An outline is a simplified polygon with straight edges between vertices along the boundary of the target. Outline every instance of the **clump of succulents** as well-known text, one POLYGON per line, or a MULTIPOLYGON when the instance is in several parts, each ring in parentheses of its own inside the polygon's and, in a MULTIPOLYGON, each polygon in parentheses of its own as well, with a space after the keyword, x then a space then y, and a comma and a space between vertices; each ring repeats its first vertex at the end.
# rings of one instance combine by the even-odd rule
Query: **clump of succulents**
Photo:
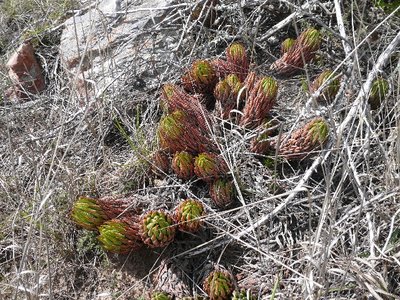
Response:
POLYGON ((194 175, 194 156, 189 153, 185 151, 180 151, 182 152, 176 152, 174 155, 172 162, 172 168, 177 177, 183 180, 187 180, 191 179, 194 175))
POLYGON ((182 77, 182 83, 185 89, 190 92, 203 94, 212 93, 213 90, 218 80, 217 76, 212 64, 206 60, 196 60, 192 65, 188 72, 182 77))
POLYGON ((178 224, 178 229, 182 231, 193 232, 199 231, 201 227, 203 223, 201 217, 205 215, 205 210, 203 205, 200 201, 193 199, 187 199, 182 202, 179 205, 175 210, 174 218, 176 223, 178 224))
POLYGON ((153 292, 151 295, 151 300, 172 300, 172 297, 168 294, 164 292, 158 291, 157 292, 153 292))
POLYGON ((211 140, 207 137, 207 133, 202 130, 198 123, 185 112, 180 110, 177 110, 163 117, 160 122, 158 129, 158 135, 161 147, 168 150, 173 153, 181 151, 187 151, 193 153, 198 153, 213 150, 215 147, 211 140))
POLYGON ((207 276, 203 283, 203 288, 211 300, 226 300, 230 298, 234 290, 233 283, 233 277, 228 271, 224 270, 214 270, 207 276))
POLYGON ((96 200, 88 197, 79 197, 75 202, 71 210, 71 219, 79 226, 88 230, 97 230, 97 227, 104 223, 107 218, 103 210, 97 202, 96 200))
POLYGON ((257 298, 257 297, 253 295, 253 293, 249 290, 245 291, 247 290, 242 289, 242 290, 233 292, 231 300, 256 300, 257 298))
POLYGON ((243 86, 238 76, 234 74, 230 74, 224 79, 219 82, 216 86, 214 90, 214 96, 216 100, 216 110, 217 114, 223 119, 228 119, 231 111, 240 105, 240 99, 238 99, 240 91, 243 86))
POLYGON ((311 151, 322 148, 322 147, 328 138, 329 132, 329 126, 327 122, 322 118, 317 118, 306 124, 306 125, 292 133, 279 147, 278 151, 279 155, 288 159, 301 159, 309 155, 311 151))
POLYGON ((126 254, 133 250, 135 250, 139 248, 143 245, 139 233, 139 229, 137 217, 124 217, 120 219, 114 219, 107 221, 98 227, 99 233, 98 239, 105 250, 115 253, 122 254, 126 254))
POLYGON ((167 174, 169 173, 171 163, 171 159, 168 153, 164 150, 158 150, 153 154, 152 159, 152 165, 151 169, 154 174, 159 177, 163 177, 167 174))
POLYGON ((172 217, 167 213, 163 211, 151 211, 146 213, 141 217, 140 224, 140 235, 144 243, 151 248, 159 248, 164 247, 173 241, 175 235, 176 227, 172 217))
POLYGON ((323 89, 320 94, 317 98, 317 101, 324 102, 329 102, 333 100, 339 90, 340 84, 340 79, 338 78, 333 78, 333 72, 330 70, 325 70, 316 78, 310 86, 309 89, 311 93, 315 92, 329 80, 331 80, 329 84, 324 88, 323 89))
POLYGON ((283 55, 283 54, 288 52, 294 45, 295 43, 295 39, 289 38, 285 39, 281 44, 281 55, 283 55))
POLYGON ((374 110, 379 108, 383 99, 385 98, 388 92, 389 88, 389 86, 388 81, 382 78, 377 78, 372 84, 368 101, 372 110, 373 109, 374 110))
POLYGON ((194 167, 194 171, 197 176, 203 180, 209 182, 217 178, 222 177, 226 175, 228 171, 228 167, 223 158, 215 153, 208 152, 204 152, 200 154, 195 158, 194 167))
POLYGON ((271 69, 280 75, 284 75, 289 76, 294 74, 301 70, 305 64, 309 63, 315 56, 316 51, 319 49, 322 39, 322 34, 317 29, 313 28, 308 28, 300 34, 300 35, 296 40, 293 46, 288 49, 288 51, 283 54, 281 58, 280 58, 271 65, 271 69))
POLYGON ((212 182, 210 186, 210 196, 214 204, 218 207, 222 209, 224 209, 230 206, 234 203, 236 196, 235 187, 233 183, 230 179, 224 178, 220 178, 212 182))
POLYGON ((250 128, 254 128, 262 123, 273 106, 275 104, 278 91, 278 84, 276 80, 271 77, 264 77, 256 82, 254 86, 249 92, 249 95, 243 110, 243 115, 240 121, 240 125, 250 128))

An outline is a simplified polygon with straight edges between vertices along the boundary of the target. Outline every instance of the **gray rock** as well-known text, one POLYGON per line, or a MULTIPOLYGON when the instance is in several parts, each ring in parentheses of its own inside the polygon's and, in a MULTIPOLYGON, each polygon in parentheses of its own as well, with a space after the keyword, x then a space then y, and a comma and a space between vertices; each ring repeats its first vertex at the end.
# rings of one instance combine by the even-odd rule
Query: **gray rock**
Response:
POLYGON ((137 1, 104 0, 83 14, 72 17, 65 22, 65 28, 62 34, 60 46, 60 54, 63 65, 83 94, 87 89, 87 85, 82 87, 82 82, 90 82, 92 95, 100 95, 108 88, 112 87, 120 75, 130 67, 134 75, 147 76, 152 76, 155 71, 158 75, 172 58, 172 54, 168 50, 176 44, 179 38, 177 30, 165 31, 161 32, 156 25, 166 17, 169 12, 177 7, 165 8, 174 4, 174 0, 149 0, 137 1))

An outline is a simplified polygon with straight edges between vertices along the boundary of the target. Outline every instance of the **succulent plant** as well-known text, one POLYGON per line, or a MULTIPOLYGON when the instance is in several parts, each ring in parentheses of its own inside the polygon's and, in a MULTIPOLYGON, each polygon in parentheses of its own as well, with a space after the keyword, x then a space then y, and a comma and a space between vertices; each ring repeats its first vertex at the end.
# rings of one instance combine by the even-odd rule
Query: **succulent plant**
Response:
POLYGON ((234 74, 238 76, 239 80, 243 81, 246 77, 248 73, 249 69, 249 62, 247 56, 245 47, 240 43, 235 42, 226 49, 226 53, 228 65, 230 70, 230 73, 234 74))
POLYGON ((152 248, 160 248, 165 246, 172 242, 175 236, 176 227, 173 220, 169 214, 163 211, 151 211, 141 216, 140 227, 140 233, 143 243, 152 248))
POLYGON ((191 95, 186 92, 181 88, 176 85, 172 84, 164 84, 161 96, 161 105, 164 110, 169 114, 174 112, 178 110, 184 111, 190 118, 194 119, 196 123, 201 129, 206 131, 210 122, 210 118, 208 112, 204 106, 201 102, 199 97, 195 95, 191 95))
POLYGON ((276 61, 271 65, 271 70, 272 70, 279 74, 288 76, 292 75, 296 73, 303 68, 305 64, 309 63, 314 57, 316 52, 319 48, 322 40, 322 36, 320 32, 316 29, 312 28, 308 28, 299 35, 294 44, 288 51, 283 54, 283 56, 276 61))
POLYGON ((287 52, 293 47, 295 43, 295 39, 289 38, 288 38, 284 40, 281 45, 281 55, 282 55, 287 52))
POLYGON ((210 182, 216 178, 225 176, 228 172, 228 168, 225 162, 222 157, 214 153, 208 152, 204 152, 200 154, 195 158, 194 167, 194 171, 197 176, 205 181, 210 182))
MULTIPOLYGON (((328 102, 332 101, 335 97, 339 89, 340 85, 340 80, 339 78, 335 78, 322 90, 318 98, 317 97, 317 101, 323 102, 324 101, 328 102)), ((330 70, 325 70, 317 77, 309 87, 309 91, 312 93, 316 92, 327 80, 333 78, 333 72, 330 70)))
POLYGON ((247 101, 243 110, 243 115, 240 121, 240 125, 250 128, 253 128, 261 124, 275 103, 278 91, 278 85, 275 79, 271 77, 265 77, 260 79, 249 92, 249 95, 247 101))
POLYGON ((230 298, 234 289, 233 286, 233 277, 228 271, 222 270, 215 270, 210 273, 205 279, 203 284, 203 288, 211 300, 226 300, 230 298))
POLYGON ((184 231, 190 232, 194 232, 198 231, 201 227, 203 222, 200 218, 204 215, 205 212, 203 204, 199 201, 194 199, 187 199, 182 202, 179 205, 175 210, 174 218, 178 225, 179 230, 184 231))
POLYGON ((164 292, 158 291, 151 294, 151 300, 172 300, 172 297, 168 294, 164 292))
POLYGON ((89 230, 97 230, 97 227, 104 223, 107 218, 103 210, 97 202, 97 200, 87 197, 82 196, 77 198, 77 199, 73 205, 70 215, 72 220, 79 226, 89 230))
POLYGON ((167 174, 169 173, 171 163, 171 159, 167 152, 168 151, 162 150, 157 150, 152 157, 152 165, 151 169, 154 174, 159 177, 163 177, 167 174))
POLYGON ((196 60, 192 65, 188 72, 182 77, 182 83, 184 87, 187 91, 196 93, 205 94, 212 92, 218 79, 214 70, 213 65, 209 61, 205 60, 196 60))
POLYGON ((231 110, 240 105, 240 99, 238 99, 239 93, 242 87, 242 84, 237 75, 233 74, 229 74, 225 79, 220 81, 216 86, 214 90, 214 94, 216 101, 217 105, 216 106, 216 110, 219 116, 223 119, 228 119, 230 114, 231 110))
POLYGON ((222 209, 226 208, 230 206, 234 203, 236 194, 234 185, 232 181, 228 179, 224 178, 220 178, 212 182, 210 186, 210 196, 212 200, 216 206, 222 209))
POLYGON ((231 300, 255 300, 257 299, 250 290, 246 290, 248 291, 242 289, 242 290, 233 292, 231 300))
POLYGON ((193 153, 200 153, 200 152, 213 150, 215 146, 207 136, 206 132, 202 130, 198 123, 186 113, 180 110, 177 110, 172 113, 165 116, 161 119, 158 129, 158 134, 160 142, 160 146, 165 149, 167 149, 171 152, 186 151, 193 153))
POLYGON ((387 93, 388 93, 389 87, 388 81, 382 78, 377 78, 372 84, 368 101, 372 110, 373 109, 374 110, 379 108, 383 99, 385 98, 387 93))
POLYGON ((311 151, 315 150, 322 147, 326 141, 328 137, 329 133, 329 126, 326 121, 322 118, 317 118, 306 124, 306 125, 292 133, 288 139, 281 144, 278 150, 278 154, 288 159, 301 159, 309 155, 311 151))
POLYGON ((128 253, 132 250, 136 250, 142 246, 142 244, 139 233, 139 226, 137 217, 126 217, 119 219, 114 219, 104 222, 99 228, 99 234, 98 239, 104 249, 111 252, 120 254, 124 254, 128 253))
POLYGON ((191 179, 194 175, 194 156, 189 153, 185 151, 180 151, 182 152, 176 152, 173 158, 172 163, 172 168, 175 173, 177 177, 183 180, 187 180, 191 179))

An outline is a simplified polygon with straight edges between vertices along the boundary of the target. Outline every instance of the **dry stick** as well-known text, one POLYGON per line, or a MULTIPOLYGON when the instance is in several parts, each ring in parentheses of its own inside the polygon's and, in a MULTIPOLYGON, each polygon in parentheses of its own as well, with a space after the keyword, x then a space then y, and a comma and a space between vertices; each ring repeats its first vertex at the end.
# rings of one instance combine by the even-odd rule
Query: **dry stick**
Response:
POLYGON ((336 16, 337 23, 340 35, 345 39, 343 40, 342 41, 342 42, 346 55, 350 55, 349 54, 351 51, 352 50, 349 44, 350 43, 343 41, 346 40, 347 42, 347 36, 345 32, 345 29, 342 17, 342 14, 340 4, 338 0, 334 0, 336 16))

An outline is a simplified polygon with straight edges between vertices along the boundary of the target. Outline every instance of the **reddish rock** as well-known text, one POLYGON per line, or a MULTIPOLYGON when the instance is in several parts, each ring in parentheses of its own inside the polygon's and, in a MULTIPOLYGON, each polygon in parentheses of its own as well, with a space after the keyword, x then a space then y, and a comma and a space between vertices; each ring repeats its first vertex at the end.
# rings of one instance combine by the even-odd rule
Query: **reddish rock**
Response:
POLYGON ((16 96, 20 98, 26 98, 26 92, 31 93, 37 93, 41 91, 45 88, 45 83, 44 78, 42 73, 42 69, 37 60, 34 54, 34 49, 30 42, 24 42, 11 57, 6 65, 9 69, 9 75, 15 86, 9 90, 13 90, 16 96))

